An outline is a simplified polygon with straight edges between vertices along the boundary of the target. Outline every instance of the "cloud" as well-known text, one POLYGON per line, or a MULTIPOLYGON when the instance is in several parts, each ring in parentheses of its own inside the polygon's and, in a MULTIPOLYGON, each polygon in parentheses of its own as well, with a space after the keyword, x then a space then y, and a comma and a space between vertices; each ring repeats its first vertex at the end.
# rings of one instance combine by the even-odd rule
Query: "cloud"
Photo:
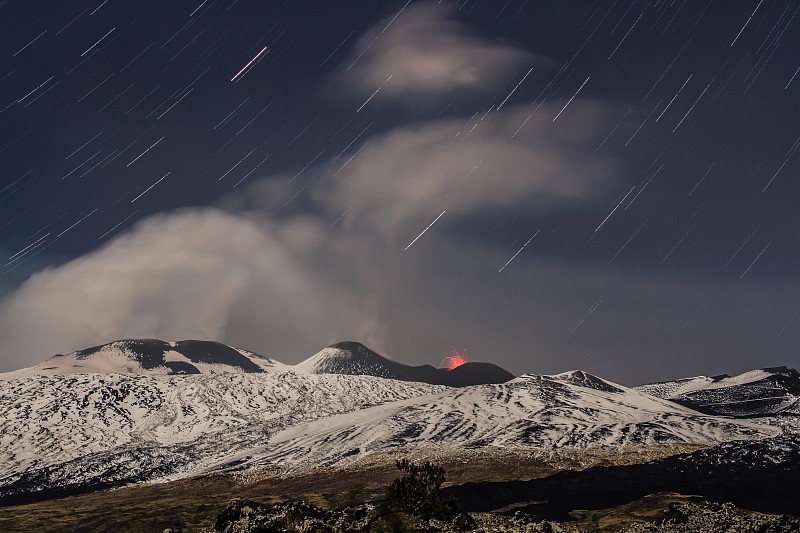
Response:
POLYGON ((400 101, 419 107, 426 108, 456 94, 474 93, 485 94, 498 90, 511 82, 509 78, 522 67, 543 66, 547 61, 512 46, 490 42, 472 34, 467 26, 452 19, 455 10, 446 5, 430 3, 419 3, 408 6, 398 15, 394 13, 371 28, 356 42, 349 56, 345 59, 339 81, 346 96, 368 97, 380 86, 380 92, 374 96, 378 100, 400 101))
POLYGON ((471 214, 509 209, 525 205, 540 213, 549 214, 564 207, 596 202, 619 181, 619 169, 614 160, 593 150, 609 127, 610 110, 600 103, 576 99, 556 123, 552 119, 560 105, 544 105, 535 112, 528 106, 509 108, 471 118, 440 120, 401 127, 369 140, 345 167, 340 161, 330 169, 331 178, 314 189, 316 201, 334 217, 348 209, 347 221, 390 236, 418 228, 446 210, 448 220, 471 214))
POLYGON ((333 327, 318 304, 327 300, 328 293, 302 265, 303 258, 320 232, 313 219, 290 219, 277 225, 240 215, 236 216, 214 209, 200 209, 153 216, 99 250, 59 267, 39 271, 3 302, 0 312, 1 361, 10 368, 39 361, 48 356, 121 338, 151 337, 175 340, 189 338, 223 340, 233 336, 246 345, 251 342, 270 347, 269 337, 276 335, 275 350, 288 348, 279 342, 290 334, 300 340, 308 328, 333 327))
MULTIPOLYGON (((537 239, 502 274, 497 271, 509 255, 494 245, 463 240, 445 231, 431 231, 425 238, 421 253, 404 253, 401 247, 390 248, 382 231, 367 232, 361 227, 329 229, 327 222, 312 214, 278 219, 206 208, 153 215, 100 249, 64 265, 40 271, 0 304, 0 372, 34 364, 49 356, 121 338, 154 337, 170 340, 197 338, 218 340, 294 363, 329 343, 346 339, 361 340, 381 352, 411 364, 438 363, 452 343, 474 360, 497 362, 513 372, 554 373, 577 367, 631 384, 647 379, 672 378, 699 372, 743 371, 770 340, 787 354, 793 353, 793 336, 774 338, 778 327, 796 307, 795 291, 720 281, 672 279, 584 262, 580 264, 543 256, 537 239), (652 360, 670 361, 653 375, 652 360), (730 329, 748 333, 743 337, 729 338, 730 329), (731 309, 746 309, 748 313, 732 314, 731 309), (595 311, 582 319, 600 301, 595 311)), ((776 356, 761 362, 765 366, 788 363, 776 356)))

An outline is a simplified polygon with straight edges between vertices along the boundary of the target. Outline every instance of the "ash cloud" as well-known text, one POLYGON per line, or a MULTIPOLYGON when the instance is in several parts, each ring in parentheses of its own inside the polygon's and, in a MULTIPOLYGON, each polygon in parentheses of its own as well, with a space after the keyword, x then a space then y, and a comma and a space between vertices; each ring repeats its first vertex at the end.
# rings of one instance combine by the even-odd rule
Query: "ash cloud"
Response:
POLYGON ((0 332, 3 364, 7 369, 28 365, 51 355, 123 338, 151 337, 174 340, 191 338, 221 340, 233 338, 247 345, 277 336, 267 344, 276 348, 290 335, 301 341, 307 329, 323 331, 328 321, 319 305, 326 293, 303 268, 300 260, 315 232, 307 222, 290 220, 278 227, 254 218, 207 208, 151 216, 101 249, 56 268, 46 269, 34 275, 1 304, 0 311, 0 332))

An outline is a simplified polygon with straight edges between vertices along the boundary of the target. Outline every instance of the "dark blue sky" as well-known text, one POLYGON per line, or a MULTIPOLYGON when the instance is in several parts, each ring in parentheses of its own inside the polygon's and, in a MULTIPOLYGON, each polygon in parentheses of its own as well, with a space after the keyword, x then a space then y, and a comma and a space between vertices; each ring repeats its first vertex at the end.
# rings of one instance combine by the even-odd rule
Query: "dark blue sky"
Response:
POLYGON ((51 355, 125 337, 210 338, 295 363, 328 343, 353 338, 403 362, 436 364, 453 344, 473 359, 495 361, 515 372, 555 372, 579 367, 624 383, 800 363, 795 349, 800 339, 800 256, 797 251, 800 125, 800 2, 723 0, 436 2, 302 1, 46 2, 0 1, 0 328, 0 371, 30 365, 51 355))

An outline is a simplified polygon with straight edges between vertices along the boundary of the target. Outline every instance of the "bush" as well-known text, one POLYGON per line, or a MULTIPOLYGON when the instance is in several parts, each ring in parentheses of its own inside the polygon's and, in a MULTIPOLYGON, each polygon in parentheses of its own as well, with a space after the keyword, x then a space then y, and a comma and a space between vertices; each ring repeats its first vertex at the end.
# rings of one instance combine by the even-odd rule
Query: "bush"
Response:
POLYGON ((390 501, 414 515, 427 520, 433 518, 448 521, 452 521, 459 512, 459 506, 454 498, 442 499, 438 492, 445 479, 445 470, 428 462, 418 465, 406 459, 396 461, 397 468, 405 473, 402 476, 393 480, 389 487, 387 496, 390 501))

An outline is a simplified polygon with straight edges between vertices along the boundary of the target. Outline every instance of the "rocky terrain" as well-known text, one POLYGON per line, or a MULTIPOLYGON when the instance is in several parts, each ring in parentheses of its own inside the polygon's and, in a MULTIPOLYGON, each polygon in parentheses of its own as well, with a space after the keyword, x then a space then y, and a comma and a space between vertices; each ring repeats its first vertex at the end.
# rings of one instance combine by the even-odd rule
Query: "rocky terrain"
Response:
POLYGON ((513 505, 515 509, 553 520, 567 520, 574 509, 599 509, 617 506, 655 493, 670 492, 695 495, 717 502, 732 502, 739 506, 767 513, 798 514, 800 503, 800 430, 794 418, 781 422, 785 432, 779 437, 757 441, 723 443, 712 447, 635 464, 619 465, 598 465, 579 470, 568 469, 546 477, 520 481, 463 483, 443 490, 457 498, 465 508, 476 511, 492 511, 513 505))
MULTIPOLYGON (((347 532, 404 531, 451 533, 469 531, 490 533, 498 531, 528 533, 575 533, 595 531, 594 527, 573 522, 554 522, 519 512, 511 514, 483 513, 461 513, 453 521, 423 520, 410 514, 373 504, 364 504, 331 510, 326 510, 308 502, 285 502, 269 505, 242 499, 237 499, 230 502, 217 517, 212 527, 203 530, 207 533, 249 533, 258 531, 313 532, 347 532)), ((620 533, 713 533, 718 532, 757 533, 793 533, 800 530, 800 518, 784 515, 767 515, 742 510, 729 503, 697 502, 672 503, 655 522, 635 522, 614 529, 620 533)))
POLYGON ((472 514, 462 513, 452 521, 424 520, 405 512, 375 504, 364 504, 332 510, 323 509, 308 502, 286 502, 270 505, 261 504, 250 500, 237 499, 232 501, 218 516, 212 527, 205 529, 205 533, 248 533, 256 531, 315 532, 350 532, 395 531, 449 532, 470 531, 524 531, 528 532, 581 531, 573 526, 564 526, 518 514, 512 517, 487 513, 472 514))

